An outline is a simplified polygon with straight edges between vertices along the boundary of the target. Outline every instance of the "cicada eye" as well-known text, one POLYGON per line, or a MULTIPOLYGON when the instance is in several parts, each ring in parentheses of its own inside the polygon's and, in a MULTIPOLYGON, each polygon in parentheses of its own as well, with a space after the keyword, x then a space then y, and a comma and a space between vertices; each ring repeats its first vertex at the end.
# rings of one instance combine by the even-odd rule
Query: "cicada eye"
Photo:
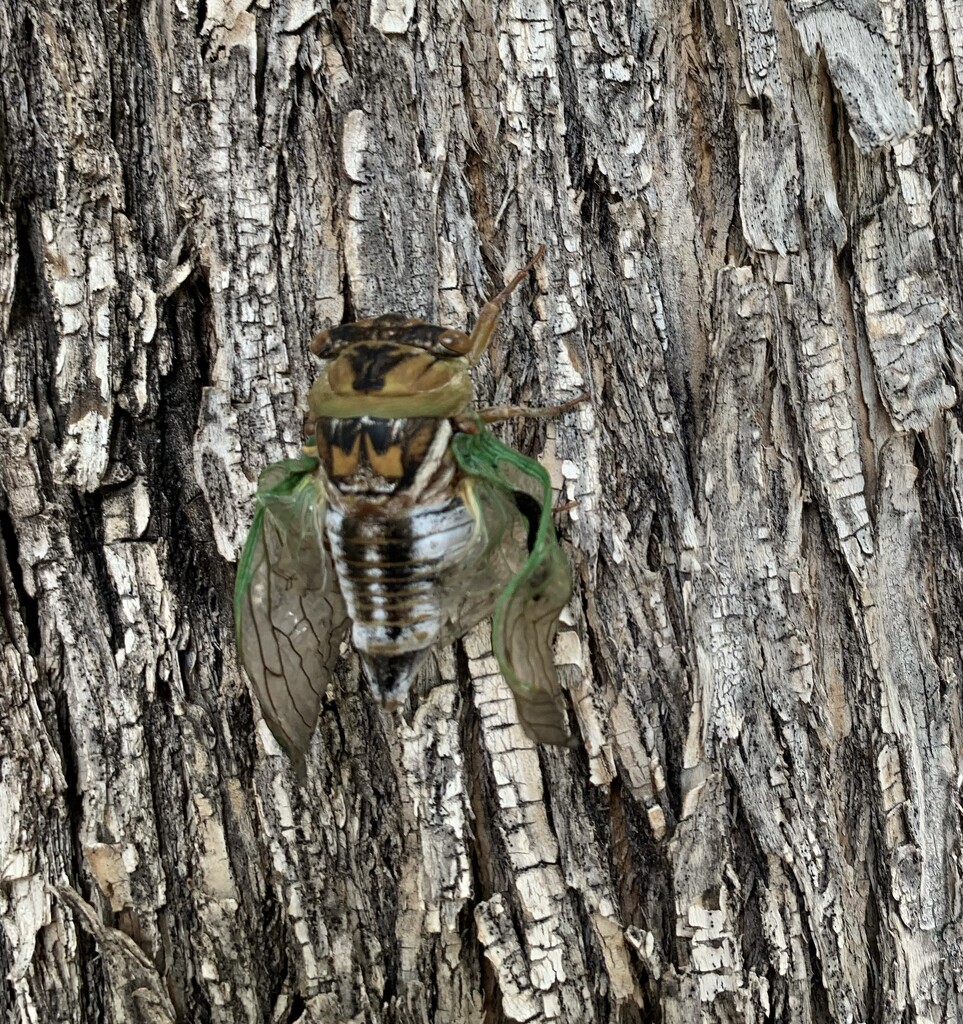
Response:
POLYGON ((436 342, 443 346, 445 350, 457 356, 463 356, 467 354, 471 346, 471 338, 463 332, 451 329, 446 329, 436 336, 436 342))
POLYGON ((330 331, 323 330, 314 335, 309 345, 310 351, 315 355, 319 355, 326 346, 330 343, 331 337, 330 331))

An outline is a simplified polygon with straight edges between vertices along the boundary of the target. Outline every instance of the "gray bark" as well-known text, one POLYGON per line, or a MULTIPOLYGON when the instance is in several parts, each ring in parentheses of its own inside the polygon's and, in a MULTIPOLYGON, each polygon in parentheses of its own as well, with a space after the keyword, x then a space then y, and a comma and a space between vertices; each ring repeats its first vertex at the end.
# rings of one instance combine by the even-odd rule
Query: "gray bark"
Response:
POLYGON ((429 1022, 960 1022, 963 470, 960 225, 963 8, 958 0, 697 0, 696 4, 558 1, 329 3, 325 0, 0 0, 0 592, 0 1007, 4 1021, 429 1022), (482 628, 439 657, 402 715, 386 716, 373 702, 349 653, 325 703, 302 787, 255 711, 234 650, 230 590, 260 468, 297 450, 314 364, 306 343, 321 326, 398 309, 460 328, 542 242, 549 254, 507 309, 498 339, 477 374, 480 400, 549 405, 587 390, 592 400, 555 422, 504 428, 500 436, 544 462, 571 511, 558 519, 577 588, 557 644, 580 749, 537 749, 523 736, 482 628))

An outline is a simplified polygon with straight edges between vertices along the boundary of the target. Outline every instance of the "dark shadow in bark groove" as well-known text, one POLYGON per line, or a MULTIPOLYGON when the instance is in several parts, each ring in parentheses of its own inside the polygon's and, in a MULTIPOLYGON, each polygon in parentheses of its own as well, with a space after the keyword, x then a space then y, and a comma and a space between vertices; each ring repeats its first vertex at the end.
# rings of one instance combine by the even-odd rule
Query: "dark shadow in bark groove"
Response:
POLYGON ((180 1021, 184 1018, 189 963, 189 935, 184 933, 182 916, 189 903, 187 882, 178 868, 187 852, 179 847, 180 833, 170 822, 170 808, 186 805, 188 795, 182 772, 184 753, 179 724, 175 719, 170 701, 170 689, 166 686, 155 691, 155 699, 146 710, 145 749, 149 765, 148 778, 160 860, 168 898, 165 905, 158 910, 157 921, 161 952, 157 960, 158 971, 165 980, 168 993, 180 1021))
MULTIPOLYGON (((610 832, 608 842, 610 874, 618 886, 620 917, 624 929, 635 928, 642 932, 651 931, 660 948, 660 958, 666 963, 675 963, 675 935, 665 919, 655 920, 642 909, 652 905, 651 898, 661 901, 672 897, 671 871, 657 842, 634 842, 632 837, 647 837, 651 832, 642 810, 625 790, 620 780, 616 779, 609 786, 609 810, 610 832)), ((631 960, 634 975, 645 998, 645 1004, 639 1012, 645 1024, 661 1024, 663 1016, 659 1002, 659 982, 641 967, 641 963, 634 955, 631 960)))
POLYGON ((19 541, 9 514, 6 496, 0 491, 0 598, 0 612, 3 618, 7 637, 12 644, 18 632, 13 616, 14 611, 18 611, 26 639, 29 655, 36 660, 41 652, 41 634, 39 604, 26 590, 19 558, 19 541))
MULTIPOLYGON (((489 775, 479 734, 482 725, 469 695, 465 695, 463 704, 466 709, 462 722, 461 743, 465 758, 466 785, 473 819, 467 847, 470 859, 473 898, 462 911, 465 919, 465 940, 476 955, 485 1011, 485 1024, 509 1024, 503 1012, 497 974, 487 957, 478 935, 474 914, 475 907, 489 899, 504 887, 504 879, 497 880, 492 868, 498 863, 492 826, 488 810, 496 799, 490 789, 489 775)), ((459 642, 455 648, 459 680, 470 680, 469 663, 463 645, 459 642)))

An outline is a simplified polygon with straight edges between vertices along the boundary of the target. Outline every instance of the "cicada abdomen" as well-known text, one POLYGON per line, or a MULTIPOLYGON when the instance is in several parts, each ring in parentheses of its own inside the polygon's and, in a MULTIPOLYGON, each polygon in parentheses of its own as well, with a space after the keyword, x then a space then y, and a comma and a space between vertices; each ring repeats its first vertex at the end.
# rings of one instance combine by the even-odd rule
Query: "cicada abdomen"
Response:
POLYGON ((548 476, 538 464, 494 440, 482 422, 530 411, 514 409, 465 414, 472 397, 471 369, 485 349, 502 303, 536 260, 486 305, 471 335, 393 314, 324 331, 311 344, 324 366, 308 397, 314 433, 302 460, 271 466, 262 477, 257 513, 239 569, 236 602, 240 651, 271 729, 293 755, 303 758, 340 637, 347 625, 374 694, 389 707, 402 701, 432 645, 461 636, 481 619, 493 615, 493 651, 514 693, 522 726, 537 741, 564 744, 571 741, 551 648, 560 612, 570 595, 569 571, 555 537, 548 476), (292 561, 302 556, 312 561, 303 580, 292 579, 292 561))

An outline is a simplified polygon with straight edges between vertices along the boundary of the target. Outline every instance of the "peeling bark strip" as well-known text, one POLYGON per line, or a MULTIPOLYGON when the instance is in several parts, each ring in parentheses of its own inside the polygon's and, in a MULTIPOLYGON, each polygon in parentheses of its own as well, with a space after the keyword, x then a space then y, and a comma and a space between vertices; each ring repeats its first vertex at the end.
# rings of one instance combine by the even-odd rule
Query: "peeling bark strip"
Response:
POLYGON ((957 1022, 961 1019, 963 510, 961 286, 963 21, 957 0, 904 5, 866 0, 700 0, 694 5, 584 2, 272 4, 0 1, 0 655, 0 1016, 4 1021, 406 1022, 957 1022), (259 469, 297 450, 314 365, 305 346, 316 329, 393 309, 464 328, 507 268, 546 243, 534 300, 512 304, 483 369, 482 402, 546 404, 585 388, 593 401, 564 423, 530 424, 503 439, 542 460, 570 513, 559 525, 578 582, 556 649, 583 747, 574 751, 534 749, 518 726, 482 629, 439 657, 403 715, 382 716, 349 660, 327 693, 302 788, 256 713, 234 655, 230 592, 259 469))

